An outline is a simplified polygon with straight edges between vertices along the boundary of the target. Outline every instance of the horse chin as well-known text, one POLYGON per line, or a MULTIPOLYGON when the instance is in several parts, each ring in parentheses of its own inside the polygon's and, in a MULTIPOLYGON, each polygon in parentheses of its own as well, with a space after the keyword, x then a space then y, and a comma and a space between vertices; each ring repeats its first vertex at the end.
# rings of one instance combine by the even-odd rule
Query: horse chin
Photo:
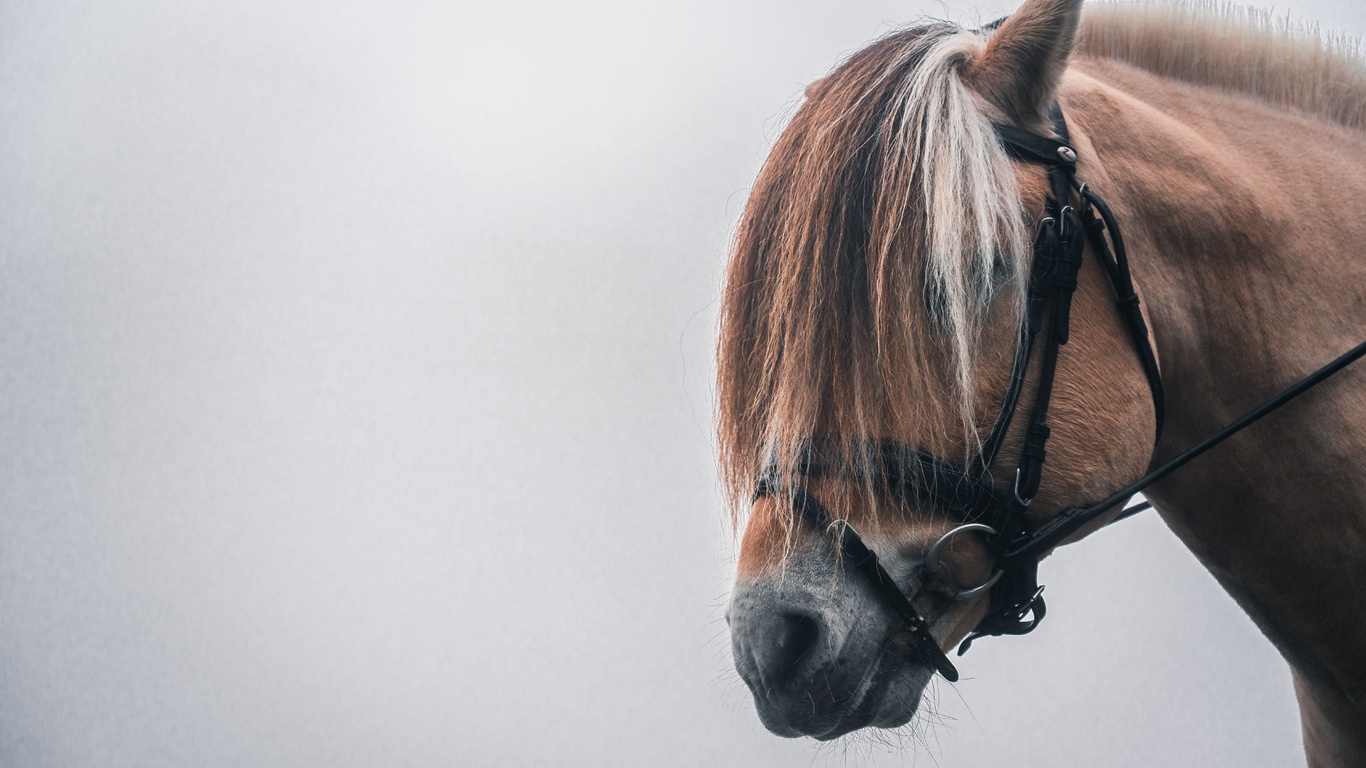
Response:
POLYGON ((888 683, 869 690, 857 705, 825 732, 807 734, 819 741, 831 741, 862 729, 871 727, 884 729, 897 728, 908 724, 915 716, 927 678, 919 674, 917 669, 908 665, 904 665, 888 683))
POLYGON ((867 717, 850 723, 851 727, 817 737, 821 741, 834 739, 865 727, 888 729, 901 727, 909 723, 917 713, 923 691, 933 674, 931 670, 919 664, 909 663, 899 656, 890 656, 883 663, 876 683, 867 690, 856 710, 867 712, 867 717))
POLYGON ((866 728, 894 729, 905 725, 911 721, 918 710, 919 696, 917 691, 905 700, 895 702, 893 706, 888 706, 889 700, 885 699, 879 702, 869 715, 857 712, 841 720, 827 732, 807 734, 819 741, 830 741, 841 738, 854 732, 866 728))

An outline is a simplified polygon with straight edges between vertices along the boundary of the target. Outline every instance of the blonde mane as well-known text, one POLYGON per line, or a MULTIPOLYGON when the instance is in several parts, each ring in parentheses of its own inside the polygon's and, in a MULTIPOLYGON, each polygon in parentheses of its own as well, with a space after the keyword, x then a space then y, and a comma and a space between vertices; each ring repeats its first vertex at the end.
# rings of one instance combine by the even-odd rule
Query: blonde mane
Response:
POLYGON ((814 86, 773 149, 752 190, 735 239, 724 298, 718 356, 719 433, 724 478, 736 506, 746 499, 763 464, 775 461, 783 474, 794 466, 805 443, 817 434, 837 436, 845 444, 841 459, 854 466, 868 459, 859 448, 910 423, 970 444, 978 339, 993 304, 1018 319, 1028 246, 1027 219, 1010 162, 960 74, 963 64, 986 43, 984 36, 946 24, 931 24, 894 33, 859 51, 814 86))
POLYGON ((1306 112, 1357 130, 1366 129, 1366 69, 1359 40, 1347 36, 1322 34, 1317 27, 1300 25, 1285 17, 1276 17, 1269 11, 1213 2, 1145 2, 1089 4, 1084 8, 1074 55, 1105 58, 1127 63, 1156 75, 1257 98, 1265 102, 1306 112))

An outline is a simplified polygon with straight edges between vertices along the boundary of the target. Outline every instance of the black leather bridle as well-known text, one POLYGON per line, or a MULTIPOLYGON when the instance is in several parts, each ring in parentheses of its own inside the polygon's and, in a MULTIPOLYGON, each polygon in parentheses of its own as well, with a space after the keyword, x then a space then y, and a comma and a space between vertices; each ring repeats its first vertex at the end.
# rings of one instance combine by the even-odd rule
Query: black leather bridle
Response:
MULTIPOLYGON (((991 589, 988 612, 958 648, 960 657, 978 637, 1027 634, 1044 618, 1046 608, 1036 576, 1039 559, 1073 533, 1165 476, 1366 354, 1366 341, 1160 467, 1099 502, 1066 509, 1038 528, 1032 528, 1025 513, 1038 489, 1049 437, 1048 413, 1060 347, 1068 342, 1071 303, 1085 246, 1089 242, 1105 268, 1113 288, 1116 308, 1126 327, 1149 384, 1156 418, 1156 439, 1160 438, 1165 410, 1161 376, 1129 270, 1127 254, 1119 226, 1107 204, 1075 176, 1077 158, 1060 107, 1054 103, 1050 116, 1057 139, 1007 126, 994 126, 1003 147, 1014 159, 1047 167, 1052 192, 1036 231, 1025 312, 1008 388, 1000 411, 978 457, 965 468, 930 453, 887 439, 866 447, 872 467, 856 472, 840 461, 833 439, 813 437, 795 466, 802 478, 833 477, 867 481, 873 489, 909 505, 927 506, 960 523, 929 550, 934 554, 951 536, 978 531, 995 559, 996 575, 980 589, 991 589), (1042 335, 1037 391, 1009 492, 1000 492, 991 473, 1018 406, 1030 363, 1042 335)), ((928 624, 851 526, 841 520, 833 520, 823 505, 796 482, 782 483, 773 461, 760 474, 754 497, 784 496, 808 527, 831 536, 843 557, 866 578, 887 607, 897 615, 926 663, 949 680, 956 681, 959 673, 933 637, 928 624)), ((1111 523, 1151 507, 1147 502, 1124 509, 1111 523)))

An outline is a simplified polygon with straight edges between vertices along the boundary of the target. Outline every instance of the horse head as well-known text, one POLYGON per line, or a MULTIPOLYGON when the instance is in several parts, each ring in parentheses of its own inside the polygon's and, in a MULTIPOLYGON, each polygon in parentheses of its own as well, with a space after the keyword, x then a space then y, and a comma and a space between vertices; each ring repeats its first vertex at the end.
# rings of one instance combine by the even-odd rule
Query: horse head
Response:
MULTIPOLYGON (((1024 414, 1039 398, 1036 378, 1010 394, 1028 314, 1035 239, 1050 200, 1050 174, 1038 165, 1011 159, 996 125, 1046 135, 1051 104, 1066 96, 1065 70, 1080 11, 1080 0, 1030 0, 1006 21, 982 31, 932 23, 892 34, 855 53, 812 87, 766 161, 745 208, 728 271, 718 358, 719 426, 724 477, 743 533, 729 613, 736 668, 751 690, 762 721, 776 735, 834 738, 865 726, 894 727, 910 722, 944 651, 957 646, 988 615, 998 571, 991 527, 947 513, 935 499, 960 490, 957 478, 913 477, 917 493, 890 493, 885 445, 905 446, 959 468, 982 464, 978 478, 994 496, 1020 495, 1012 459, 1028 448, 1028 418, 1011 419, 984 461, 984 449, 1010 396, 1024 414), (848 546, 851 535, 871 549, 881 570, 864 579, 848 546), (878 594, 885 577, 907 598, 919 627, 878 594), (819 500, 820 513, 812 519, 805 500, 819 500)), ((1047 420, 1049 462, 1019 510, 1030 526, 1042 525, 1066 505, 1101 497, 1147 468, 1153 448, 1154 403, 1102 265, 1091 257, 1081 263, 1071 314, 1071 339, 1057 359, 1047 420)), ((1087 139, 1078 135, 1079 171, 1088 168, 1087 139)))

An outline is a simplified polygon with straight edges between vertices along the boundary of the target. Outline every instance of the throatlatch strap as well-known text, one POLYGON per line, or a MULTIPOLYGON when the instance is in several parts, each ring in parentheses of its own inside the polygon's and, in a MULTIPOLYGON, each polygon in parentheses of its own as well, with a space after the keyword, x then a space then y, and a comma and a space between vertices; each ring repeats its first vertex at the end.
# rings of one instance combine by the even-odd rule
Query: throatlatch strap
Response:
POLYGON ((1116 293, 1116 309, 1126 325, 1148 382, 1153 403, 1156 423, 1154 445, 1160 440, 1165 420, 1165 393, 1158 365, 1128 265, 1127 252, 1119 225, 1107 203, 1083 184, 1077 190, 1085 203, 1083 216, 1088 234, 1095 249, 1106 268, 1116 293), (1104 235, 1107 230, 1115 249, 1111 252, 1104 235), (1092 207, 1101 214, 1097 219, 1091 212, 1092 207))

